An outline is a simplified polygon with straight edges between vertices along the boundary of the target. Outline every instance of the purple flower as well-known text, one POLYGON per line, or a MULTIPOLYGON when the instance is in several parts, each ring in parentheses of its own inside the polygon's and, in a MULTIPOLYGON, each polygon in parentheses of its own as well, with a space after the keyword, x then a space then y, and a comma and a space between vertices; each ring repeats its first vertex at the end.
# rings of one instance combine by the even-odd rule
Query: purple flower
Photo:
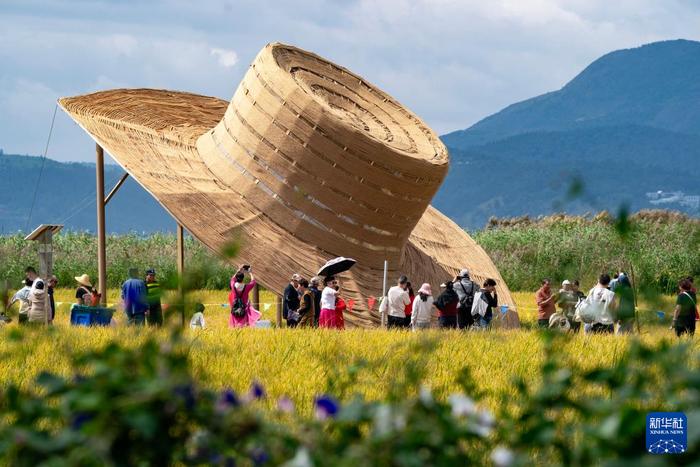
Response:
POLYGON ((279 397, 277 405, 278 409, 278 410, 284 413, 293 413, 295 408, 294 405, 293 401, 289 398, 285 396, 284 396, 280 398, 279 397))
POLYGON ((314 404, 315 408, 315 414, 316 418, 320 420, 324 420, 328 418, 334 418, 337 414, 340 407, 337 401, 331 397, 327 395, 323 395, 315 398, 314 404))
POLYGON ((241 404, 236 394, 231 388, 224 390, 221 394, 221 402, 229 406, 237 406, 241 404))
POLYGON ((216 405, 216 409, 221 412, 223 412, 233 407, 236 407, 240 405, 240 401, 237 395, 232 389, 228 388, 221 392, 217 401, 216 405))
POLYGON ((258 382, 257 381, 252 384, 252 385, 250 389, 249 395, 252 400, 264 398, 266 394, 264 389, 262 385, 258 382))
POLYGON ((258 466, 266 464, 270 459, 269 454, 261 448, 255 448, 251 453, 251 458, 253 461, 254 465, 258 466))

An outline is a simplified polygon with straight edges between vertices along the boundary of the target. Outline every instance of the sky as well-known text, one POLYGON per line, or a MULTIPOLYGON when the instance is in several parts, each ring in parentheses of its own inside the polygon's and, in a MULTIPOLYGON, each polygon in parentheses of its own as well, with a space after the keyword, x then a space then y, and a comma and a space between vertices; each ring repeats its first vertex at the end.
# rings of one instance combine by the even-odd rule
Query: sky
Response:
MULTIPOLYGON (((43 154, 57 98, 119 87, 144 87, 180 90, 230 99, 252 59, 267 42, 281 41, 309 49, 358 73, 399 100, 441 134, 465 128, 515 102, 561 88, 592 61, 610 51, 668 39, 700 39, 700 1, 694 0, 317 0, 268 1, 260 0, 0 0, 0 146, 6 153, 43 154)), ((59 108, 47 157, 64 161, 93 161, 94 143, 59 108)))

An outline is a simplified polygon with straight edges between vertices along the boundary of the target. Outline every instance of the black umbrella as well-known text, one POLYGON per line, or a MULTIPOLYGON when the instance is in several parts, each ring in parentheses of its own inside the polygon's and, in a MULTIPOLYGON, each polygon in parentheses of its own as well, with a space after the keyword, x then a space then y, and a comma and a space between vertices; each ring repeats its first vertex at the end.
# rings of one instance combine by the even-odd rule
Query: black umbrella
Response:
POLYGON ((338 274, 346 271, 353 267, 356 262, 354 259, 342 257, 338 257, 325 263, 318 272, 317 275, 326 277, 338 274))

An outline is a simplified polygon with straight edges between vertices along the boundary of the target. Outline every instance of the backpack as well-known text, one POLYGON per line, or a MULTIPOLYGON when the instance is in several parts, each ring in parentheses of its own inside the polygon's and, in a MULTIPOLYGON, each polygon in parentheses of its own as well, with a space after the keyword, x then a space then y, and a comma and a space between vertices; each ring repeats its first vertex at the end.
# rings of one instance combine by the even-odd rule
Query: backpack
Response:
POLYGON ((459 303, 459 308, 466 310, 471 310, 473 305, 474 297, 474 283, 475 282, 471 281, 471 290, 468 294, 463 284, 460 279, 459 283, 464 293, 464 297, 461 297, 459 303))
POLYGON ((246 312, 246 307, 242 297, 238 295, 238 291, 234 285, 232 292, 233 294, 233 299, 231 303, 231 314, 237 318, 241 318, 245 316, 246 312))

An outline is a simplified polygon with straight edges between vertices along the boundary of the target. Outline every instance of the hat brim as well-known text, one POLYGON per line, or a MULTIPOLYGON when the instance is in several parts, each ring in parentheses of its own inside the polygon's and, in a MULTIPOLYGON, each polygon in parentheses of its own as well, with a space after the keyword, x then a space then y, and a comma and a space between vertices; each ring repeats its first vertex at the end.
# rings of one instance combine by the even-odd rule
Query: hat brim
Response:
POLYGON ((78 284, 89 287, 92 287, 92 285, 90 281, 85 281, 79 276, 74 277, 74 278, 78 284))
MULTIPOLYGON (((236 263, 254 264, 257 278, 267 288, 280 293, 295 272, 309 278, 331 257, 351 255, 359 261, 353 269, 342 274, 343 297, 354 300, 354 308, 345 314, 350 325, 373 327, 379 322, 378 310, 368 310, 367 298, 381 296, 384 256, 382 252, 364 255, 361 251, 348 252, 342 245, 335 251, 319 248, 328 238, 311 230, 303 218, 290 217, 284 223, 279 220, 284 209, 262 187, 248 179, 243 172, 219 171, 212 163, 208 148, 214 128, 224 119, 229 103, 220 99, 180 92, 145 89, 119 89, 59 100, 61 107, 181 224, 196 238, 215 252, 221 252, 233 239, 239 247, 236 263)), ((500 303, 514 305, 509 290, 487 254, 460 227, 429 205, 417 222, 396 260, 389 263, 389 277, 405 274, 417 281, 436 286, 468 265, 473 280, 496 279, 500 303)), ((267 176, 251 163, 242 170, 257 173, 260 178, 267 176)), ((219 141, 222 146, 236 141, 219 141)), ((286 186, 279 184, 279 190, 284 191, 286 186)))

